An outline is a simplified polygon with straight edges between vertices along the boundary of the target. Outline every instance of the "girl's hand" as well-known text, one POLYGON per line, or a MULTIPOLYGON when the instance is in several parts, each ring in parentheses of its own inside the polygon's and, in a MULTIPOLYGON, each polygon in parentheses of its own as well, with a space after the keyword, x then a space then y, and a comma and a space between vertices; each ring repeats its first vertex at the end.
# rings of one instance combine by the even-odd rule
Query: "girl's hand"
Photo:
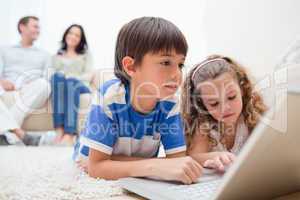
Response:
POLYGON ((229 152, 212 152, 212 158, 211 158, 207 160, 203 163, 203 167, 208 168, 214 169, 220 172, 225 172, 225 168, 233 163, 236 157, 235 156, 235 155, 229 152))
POLYGON ((177 181, 181 182, 185 184, 191 184, 197 182, 199 177, 202 175, 202 169, 203 169, 200 164, 190 157, 186 155, 186 157, 175 158, 156 160, 160 163, 157 163, 153 178, 164 179, 162 180, 173 181, 177 181))

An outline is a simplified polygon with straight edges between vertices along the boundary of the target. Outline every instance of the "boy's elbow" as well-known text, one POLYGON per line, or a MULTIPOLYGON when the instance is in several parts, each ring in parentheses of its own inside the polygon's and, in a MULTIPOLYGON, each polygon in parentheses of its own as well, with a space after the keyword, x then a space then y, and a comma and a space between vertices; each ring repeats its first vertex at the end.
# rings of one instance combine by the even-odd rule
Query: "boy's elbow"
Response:
POLYGON ((96 179, 100 179, 111 180, 118 180, 118 179, 112 176, 108 175, 104 173, 98 173, 92 170, 89 170, 88 173, 89 176, 96 179))
POLYGON ((103 177, 99 177, 98 173, 94 172, 96 171, 92 169, 94 168, 89 167, 87 173, 88 171, 88 175, 93 178, 101 178, 103 177))
POLYGON ((103 170, 101 170, 98 166, 98 170, 96 166, 93 166, 93 164, 90 164, 89 168, 88 166, 88 171, 87 171, 89 176, 93 178, 101 178, 105 179, 103 170))
POLYGON ((108 180, 117 180, 117 179, 113 177, 111 173, 112 173, 110 170, 108 171, 104 168, 98 165, 99 166, 96 166, 90 165, 87 171, 89 176, 93 178, 98 178, 108 180))

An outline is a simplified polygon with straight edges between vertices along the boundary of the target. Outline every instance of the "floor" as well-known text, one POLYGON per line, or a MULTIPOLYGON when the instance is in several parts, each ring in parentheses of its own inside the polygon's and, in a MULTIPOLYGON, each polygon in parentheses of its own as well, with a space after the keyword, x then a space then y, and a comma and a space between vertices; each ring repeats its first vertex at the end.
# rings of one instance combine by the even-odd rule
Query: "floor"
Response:
POLYGON ((117 199, 125 196, 122 190, 116 185, 116 181, 109 181, 93 179, 89 177, 75 166, 71 158, 72 154, 72 147, 25 147, 9 146, 7 147, 0 147, 0 186, 1 190, 0 195, 0 200, 41 200, 54 200, 58 199, 71 200, 75 199, 77 200, 112 199, 110 198, 117 199))
MULTIPOLYGON (((73 149, 70 147, 29 147, 8 146, 4 147, 0 147, 0 186, 1 190, 0 195, 0 200, 48 200, 63 200, 93 200, 98 199, 121 200, 126 200, 143 199, 135 195, 127 193, 117 186, 117 181, 107 181, 99 179, 94 179, 89 177, 75 166, 71 158, 73 149)), ((277 200, 296 200, 300 199, 300 192, 276 199, 277 200)))

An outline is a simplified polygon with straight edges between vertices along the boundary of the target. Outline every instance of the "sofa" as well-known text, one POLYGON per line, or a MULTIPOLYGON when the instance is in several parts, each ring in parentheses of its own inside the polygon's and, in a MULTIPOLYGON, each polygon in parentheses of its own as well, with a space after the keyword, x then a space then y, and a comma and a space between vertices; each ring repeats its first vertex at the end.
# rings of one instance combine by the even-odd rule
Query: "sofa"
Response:
MULTIPOLYGON (((81 131, 84 125, 87 114, 88 114, 90 105, 91 105, 93 93, 95 93, 101 84, 105 81, 113 77, 113 73, 112 69, 98 69, 93 72, 93 77, 91 82, 92 94, 83 94, 80 97, 80 104, 78 114, 78 122, 77 129, 78 133, 81 131)), ((51 102, 49 99, 44 106, 36 111, 28 115, 25 119, 23 123, 22 128, 26 131, 45 131, 54 130, 52 116, 52 109, 51 102)), ((15 99, 13 94, 8 92, 3 97, 4 103, 9 106, 15 103, 15 99)))

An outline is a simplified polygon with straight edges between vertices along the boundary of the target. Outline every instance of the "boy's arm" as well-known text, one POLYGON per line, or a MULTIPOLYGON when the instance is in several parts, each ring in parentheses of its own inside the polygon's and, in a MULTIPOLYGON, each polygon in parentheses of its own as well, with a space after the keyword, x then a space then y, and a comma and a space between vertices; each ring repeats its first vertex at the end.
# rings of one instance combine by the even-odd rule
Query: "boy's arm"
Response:
POLYGON ((113 180, 126 177, 150 177, 155 179, 166 180, 180 181, 186 184, 190 184, 197 181, 201 174, 202 168, 198 163, 191 158, 187 157, 167 159, 162 159, 156 158, 131 161, 117 161, 111 160, 109 155, 96 150, 90 149, 89 159, 89 163, 88 172, 90 176, 113 180))
MULTIPOLYGON (((112 155, 111 158, 111 160, 120 161, 129 161, 144 160, 148 158, 138 157, 134 157, 122 155, 112 155)), ((181 152, 173 154, 166 155, 166 157, 160 157, 156 159, 172 158, 182 157, 187 156, 186 151, 182 151, 184 152, 181 152)))
MULTIPOLYGON (((123 161, 111 160, 111 156, 96 150, 90 149, 89 160, 89 165, 88 172, 90 176, 97 178, 97 177, 111 180, 115 180, 120 178, 131 177, 141 177, 154 176, 153 169, 154 168, 149 165, 149 161, 152 161, 152 165, 155 165, 155 159, 147 159, 143 158, 134 160, 134 158, 130 161, 123 161)), ((130 156, 125 159, 123 159, 127 157, 119 156, 120 160, 130 160, 130 156)))
POLYGON ((186 151, 181 152, 172 154, 167 154, 166 157, 169 158, 174 158, 183 157, 187 156, 187 155, 186 151))
POLYGON ((139 157, 134 157, 122 155, 112 155, 110 158, 111 160, 116 161, 135 161, 140 160, 144 160, 147 158, 139 157))

